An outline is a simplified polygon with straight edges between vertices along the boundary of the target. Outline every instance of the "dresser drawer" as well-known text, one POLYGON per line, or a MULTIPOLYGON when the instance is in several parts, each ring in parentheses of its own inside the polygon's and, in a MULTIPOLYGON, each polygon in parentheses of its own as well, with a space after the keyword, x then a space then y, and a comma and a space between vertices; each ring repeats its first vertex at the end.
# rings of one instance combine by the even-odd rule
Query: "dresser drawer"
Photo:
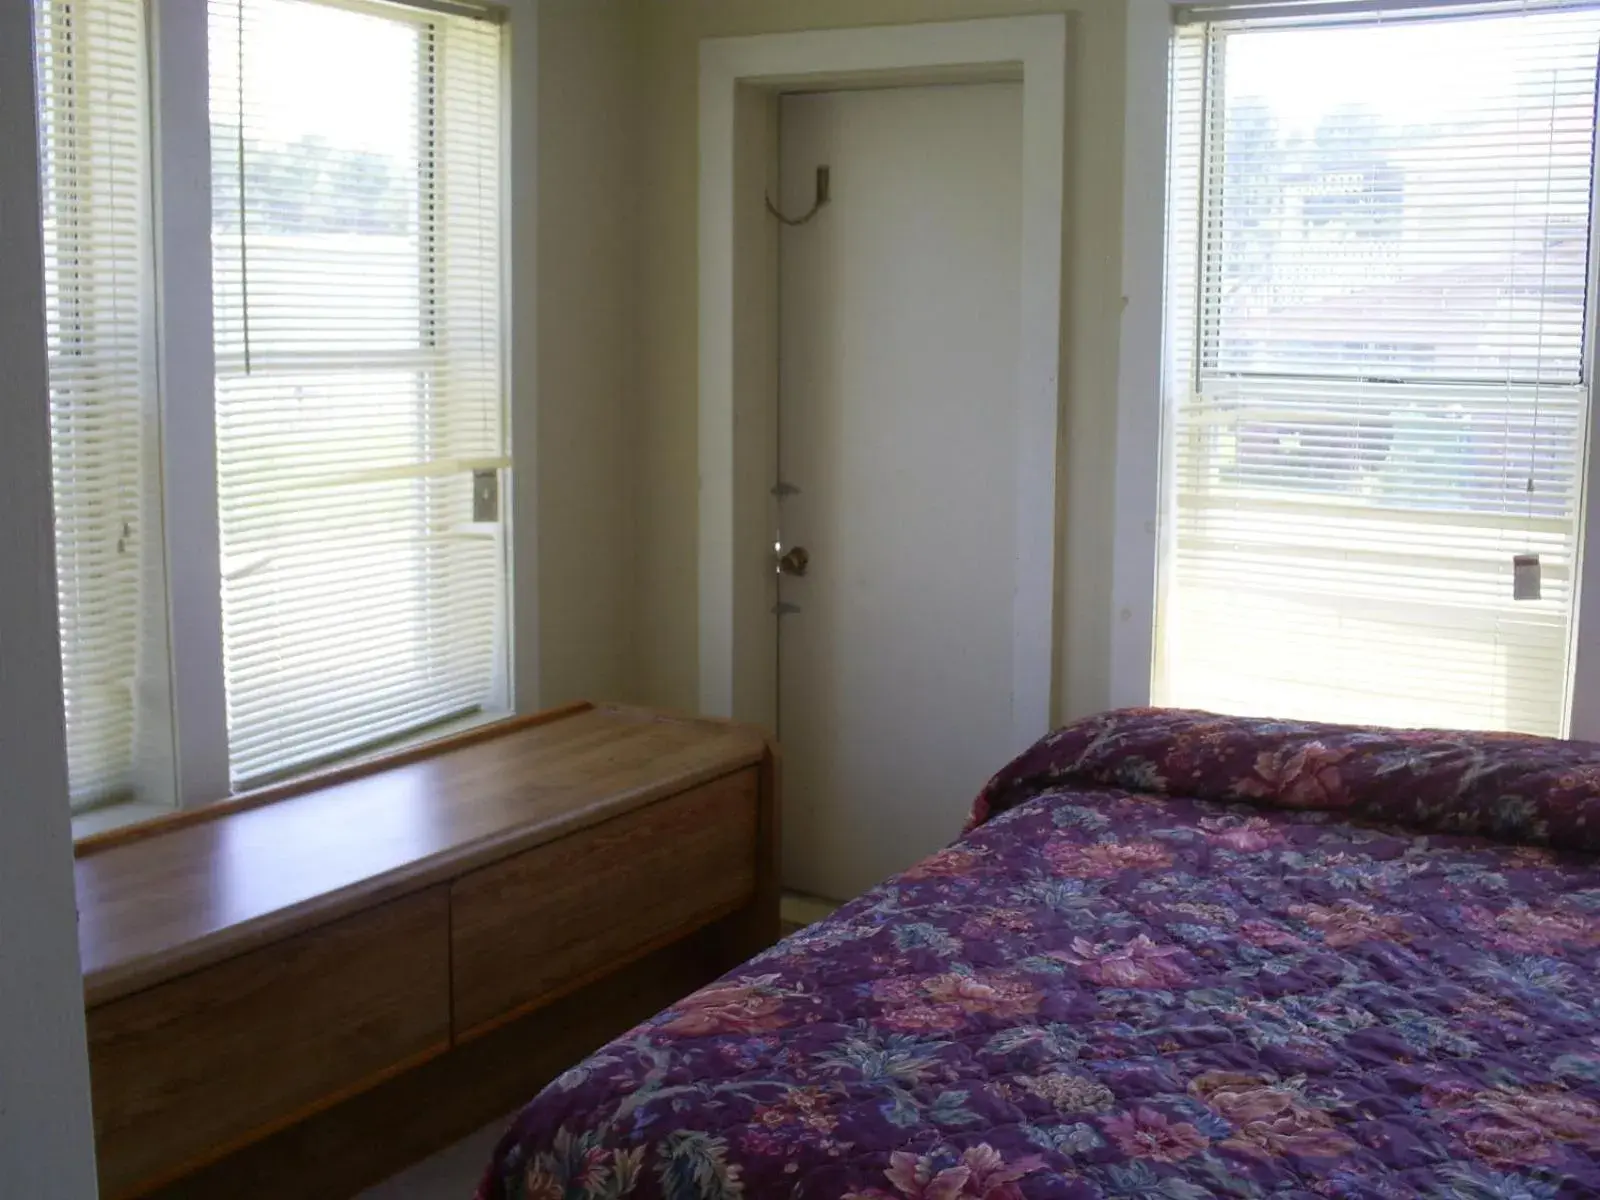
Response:
POLYGON ((101 1191, 108 1199, 131 1195, 377 1081, 392 1071, 449 1047, 448 907, 446 889, 438 887, 327 925, 93 1009, 87 1014, 101 1191))
POLYGON ((579 985, 668 938, 733 909, 751 897, 755 888, 758 776, 751 768, 668 798, 461 877, 452 887, 451 920, 455 1030, 458 1037, 487 1027, 579 985))

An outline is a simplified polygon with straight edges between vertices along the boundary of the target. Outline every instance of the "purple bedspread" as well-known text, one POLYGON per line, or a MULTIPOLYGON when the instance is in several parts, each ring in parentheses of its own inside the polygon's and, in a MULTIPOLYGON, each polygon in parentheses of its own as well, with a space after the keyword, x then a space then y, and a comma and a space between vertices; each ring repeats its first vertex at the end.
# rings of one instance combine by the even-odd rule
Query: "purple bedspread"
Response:
POLYGON ((983 792, 968 836, 620 1038, 543 1090, 504 1137, 479 1194, 485 1200, 580 1198, 948 1200, 1065 1197, 1448 1197, 1505 1200, 1600 1196, 1600 746, 1504 736, 1407 733, 1138 710, 1104 715, 1055 733, 1009 766, 983 792))

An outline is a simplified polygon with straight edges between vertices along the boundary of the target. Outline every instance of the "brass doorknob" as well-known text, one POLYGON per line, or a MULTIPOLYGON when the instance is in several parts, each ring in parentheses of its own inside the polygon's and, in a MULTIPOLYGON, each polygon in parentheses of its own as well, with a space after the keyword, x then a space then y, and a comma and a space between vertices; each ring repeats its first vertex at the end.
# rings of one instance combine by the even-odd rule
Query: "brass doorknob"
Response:
POLYGON ((793 576, 804 576, 807 572, 809 561, 809 552, 802 546, 795 546, 778 558, 778 568, 780 573, 793 576))

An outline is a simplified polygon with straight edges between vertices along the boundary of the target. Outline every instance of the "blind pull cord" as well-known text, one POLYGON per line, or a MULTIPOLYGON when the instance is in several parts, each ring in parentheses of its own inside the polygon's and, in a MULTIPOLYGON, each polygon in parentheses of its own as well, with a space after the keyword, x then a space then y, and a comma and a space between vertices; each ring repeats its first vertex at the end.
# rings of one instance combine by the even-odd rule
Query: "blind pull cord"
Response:
MULTIPOLYGON (((1541 248, 1538 331, 1536 336, 1535 363, 1542 362, 1546 328, 1545 311, 1551 250, 1550 211, 1550 195, 1553 183, 1556 107, 1560 96, 1556 73, 1552 69, 1550 102, 1546 134, 1546 170, 1541 248)), ((1527 551, 1513 557, 1513 600, 1536 601, 1542 598, 1542 570, 1540 556, 1530 545, 1527 551)), ((1533 525, 1542 384, 1536 365, 1533 394, 1533 415, 1530 439, 1528 470, 1525 487, 1527 528, 1531 542, 1533 525)))

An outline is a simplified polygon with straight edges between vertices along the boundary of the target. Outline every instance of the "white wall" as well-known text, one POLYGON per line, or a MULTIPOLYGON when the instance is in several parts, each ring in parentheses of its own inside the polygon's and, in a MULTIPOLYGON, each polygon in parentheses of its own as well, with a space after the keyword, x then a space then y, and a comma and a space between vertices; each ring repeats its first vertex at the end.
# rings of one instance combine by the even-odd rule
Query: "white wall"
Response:
POLYGON ((1111 565, 1116 474, 1118 349, 1121 303, 1125 0, 729 0, 639 0, 644 17, 639 291, 636 611, 638 688, 645 701, 678 709, 694 709, 699 697, 697 627, 698 436, 697 125, 699 41, 709 37, 1059 11, 1069 13, 1067 188, 1062 390, 1063 418, 1058 468, 1060 541, 1054 675, 1056 719, 1104 708, 1109 703, 1112 635, 1111 565))
POLYGON ((0 694, 0 1192, 33 1200, 87 1200, 96 1194, 81 977, 77 946, 55 606, 47 404, 29 3, 0 4, 0 430, 0 694))
POLYGON ((524 480, 536 488, 536 531, 519 549, 537 554, 536 603, 519 607, 519 633, 535 630, 531 651, 543 706, 579 697, 631 700, 691 711, 698 705, 697 220, 697 102, 699 41, 704 37, 1060 11, 1069 14, 1068 150, 1059 515, 1054 691, 1056 719, 1103 707, 1111 701, 1112 588, 1123 179, 1124 0, 537 0, 537 312, 515 320, 513 353, 536 346, 537 420, 531 469, 524 454, 524 480))
POLYGON ((537 189, 537 423, 533 480, 537 491, 538 703, 545 707, 577 699, 637 700, 635 639, 639 432, 636 410, 636 281, 642 208, 637 148, 642 20, 637 0, 539 0, 537 39, 538 172, 537 189))

